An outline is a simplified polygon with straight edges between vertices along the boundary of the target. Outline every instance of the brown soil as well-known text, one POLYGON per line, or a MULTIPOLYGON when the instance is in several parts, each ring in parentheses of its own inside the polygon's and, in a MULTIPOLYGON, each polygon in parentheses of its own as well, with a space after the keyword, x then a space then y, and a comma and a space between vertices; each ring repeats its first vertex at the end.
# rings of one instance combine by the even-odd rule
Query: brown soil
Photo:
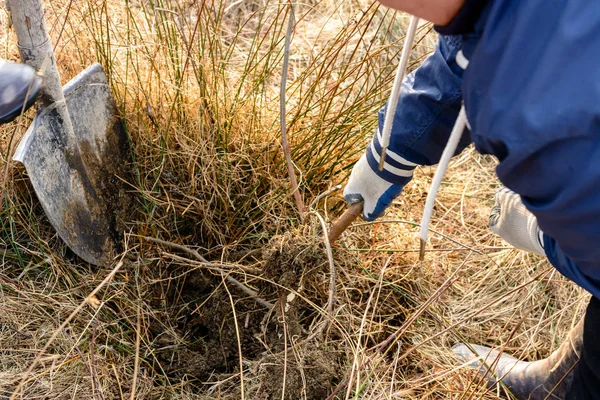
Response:
POLYGON ((231 298, 225 288, 221 277, 199 269, 187 274, 184 282, 178 285, 157 284, 152 291, 153 305, 163 320, 163 324, 152 325, 158 363, 155 367, 165 370, 169 376, 196 380, 200 382, 223 380, 234 375, 238 376, 227 389, 232 399, 241 395, 239 376, 240 359, 238 341, 241 345, 244 367, 245 397, 258 400, 281 399, 285 381, 285 399, 305 398, 310 400, 326 398, 341 379, 343 358, 338 351, 318 346, 314 341, 308 343, 304 342, 318 314, 297 297, 290 301, 290 289, 299 295, 309 290, 311 300, 325 302, 327 297, 327 280, 323 274, 328 268, 324 251, 316 244, 288 234, 272 239, 262 252, 264 282, 257 283, 262 286, 261 297, 275 304, 274 310, 268 311, 231 284, 227 285, 231 298), (235 306, 235 315, 232 305, 232 298, 235 306))
MULTIPOLYGON (((250 373, 259 379, 252 380, 247 389, 248 398, 252 400, 277 400, 282 398, 293 400, 299 399, 320 400, 326 399, 339 381, 340 363, 339 353, 330 350, 312 349, 300 354, 301 359, 297 360, 292 352, 288 353, 287 363, 284 359, 271 356, 263 358, 250 373), (284 370, 286 364, 285 383, 283 382, 284 370)), ((232 394, 232 398, 239 393, 232 394)))
MULTIPOLYGON (((220 278, 196 272, 189 275, 180 290, 172 289, 167 302, 175 313, 168 317, 178 320, 173 332, 159 331, 156 332, 160 346, 159 357, 162 366, 172 376, 179 378, 186 376, 205 381, 214 373, 234 373, 239 367, 238 338, 231 303, 227 293, 220 284, 220 278)), ((251 300, 241 300, 236 303, 237 322, 244 358, 254 359, 265 349, 255 337, 260 331, 260 324, 265 312, 251 300)), ((231 288, 232 295, 242 296, 231 288)))
POLYGON ((273 279, 277 279, 277 283, 284 287, 292 289, 297 289, 294 286, 298 284, 303 276, 307 275, 314 274, 316 270, 326 262, 326 258, 325 253, 321 247, 307 238, 296 236, 290 233, 287 233, 273 238, 263 250, 263 258, 265 262, 264 272, 267 277, 273 279))

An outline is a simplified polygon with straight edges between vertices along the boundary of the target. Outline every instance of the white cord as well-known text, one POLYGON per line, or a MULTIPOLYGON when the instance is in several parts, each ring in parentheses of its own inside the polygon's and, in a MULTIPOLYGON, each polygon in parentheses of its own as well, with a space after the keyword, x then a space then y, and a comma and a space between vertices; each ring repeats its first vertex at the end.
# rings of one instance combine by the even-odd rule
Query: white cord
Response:
POLYGON ((467 120, 464 106, 462 106, 440 160, 438 167, 436 171, 427 197, 423 216, 421 220, 420 241, 420 261, 424 259, 425 246, 427 241, 429 226, 437 193, 450 161, 456 150, 459 141, 465 128, 467 120))
POLYGON ((409 25, 396 74, 386 111, 383 127, 381 144, 382 148, 379 166, 379 170, 382 171, 384 166, 385 161, 386 151, 389 145, 394 116, 403 80, 406 73, 407 66, 419 21, 418 17, 412 16, 409 25))

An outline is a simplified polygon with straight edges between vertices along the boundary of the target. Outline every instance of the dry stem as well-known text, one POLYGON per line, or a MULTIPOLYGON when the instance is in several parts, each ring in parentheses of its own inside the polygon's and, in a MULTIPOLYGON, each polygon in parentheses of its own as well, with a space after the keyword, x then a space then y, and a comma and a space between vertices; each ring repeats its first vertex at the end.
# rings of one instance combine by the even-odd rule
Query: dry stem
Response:
POLYGON ((292 188, 299 214, 302 218, 304 214, 305 208, 299 189, 293 162, 291 158, 291 152, 287 135, 286 126, 286 93, 288 69, 291 37, 293 32, 293 27, 295 20, 295 1, 289 0, 289 17, 285 41, 284 57, 281 83, 280 100, 280 119, 282 140, 282 144, 288 169, 288 172, 292 188))
POLYGON ((195 250, 186 246, 163 240, 151 237, 134 235, 146 240, 151 241, 155 243, 171 247, 185 252, 193 256, 203 264, 209 267, 215 268, 219 273, 226 277, 227 281, 234 284, 240 289, 251 297, 258 303, 269 310, 273 308, 273 304, 261 298, 258 293, 251 289, 228 274, 221 268, 220 264, 212 263, 208 261, 195 250))

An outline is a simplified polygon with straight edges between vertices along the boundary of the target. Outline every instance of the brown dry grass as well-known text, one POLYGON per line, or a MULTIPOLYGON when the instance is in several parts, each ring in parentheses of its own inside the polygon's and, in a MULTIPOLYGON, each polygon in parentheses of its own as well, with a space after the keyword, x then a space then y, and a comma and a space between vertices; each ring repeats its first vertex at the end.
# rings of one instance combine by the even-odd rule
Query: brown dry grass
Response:
MULTIPOLYGON (((316 215, 301 222, 295 210, 279 141, 278 95, 287 5, 266 0, 214 2, 90 0, 76 3, 64 0, 48 3, 48 17, 55 40, 62 33, 56 52, 63 77, 68 79, 94 60, 106 67, 133 144, 131 161, 136 173, 129 185, 138 198, 126 238, 126 265, 94 301, 85 307, 56 338, 31 375, 23 376, 50 336, 110 271, 81 264, 64 246, 48 224, 22 169, 8 160, 12 147, 28 124, 31 114, 1 129, 0 169, 9 171, 0 219, 0 399, 11 394, 20 380, 26 380, 22 398, 191 398, 317 398, 335 392, 334 398, 494 399, 502 390, 488 391, 454 358, 448 348, 462 340, 498 346, 527 359, 541 358, 556 348, 584 307, 587 296, 552 270, 546 261, 510 248, 486 228, 495 188, 494 161, 469 149, 453 161, 437 201, 426 262, 418 263, 417 228, 433 168, 422 168, 383 221, 353 226, 333 252, 337 273, 333 311, 327 314, 330 272, 316 215), (189 245, 277 306, 268 313, 220 277, 218 272, 178 251, 143 240, 137 234, 189 245), (415 320, 410 319, 427 300, 431 302, 415 320), (439 289, 450 276, 451 284, 439 289), (392 336, 386 347, 377 347, 392 336)), ((292 153, 306 204, 332 185, 342 183, 370 137, 378 110, 389 90, 406 20, 362 1, 323 0, 298 5, 287 94, 292 153)), ((338 193, 318 203, 314 210, 330 221, 345 208, 338 193)), ((435 39, 423 25, 416 47, 414 65, 431 49, 435 39)), ((3 57, 17 60, 17 51, 3 12, 3 57)))

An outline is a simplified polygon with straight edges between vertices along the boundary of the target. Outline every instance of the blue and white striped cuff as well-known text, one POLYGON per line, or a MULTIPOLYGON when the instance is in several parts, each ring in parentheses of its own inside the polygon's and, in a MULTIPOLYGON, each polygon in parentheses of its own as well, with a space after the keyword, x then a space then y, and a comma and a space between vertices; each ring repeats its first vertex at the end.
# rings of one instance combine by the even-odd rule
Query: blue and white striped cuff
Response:
POLYGON ((409 161, 389 149, 386 150, 386 156, 383 171, 379 171, 379 165, 382 148, 381 144, 381 133, 378 131, 374 136, 371 143, 366 150, 367 160, 371 168, 378 176, 387 181, 396 184, 406 184, 412 178, 414 170, 418 164, 409 161))

